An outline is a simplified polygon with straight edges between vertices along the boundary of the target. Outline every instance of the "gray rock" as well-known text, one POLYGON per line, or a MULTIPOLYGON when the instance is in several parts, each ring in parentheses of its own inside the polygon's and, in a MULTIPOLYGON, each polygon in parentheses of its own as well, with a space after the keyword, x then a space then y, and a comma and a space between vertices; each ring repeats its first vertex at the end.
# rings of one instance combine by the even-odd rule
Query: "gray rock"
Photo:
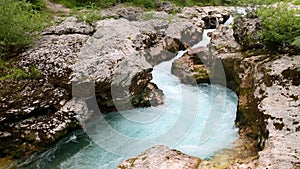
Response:
POLYGON ((207 58, 209 54, 208 48, 204 47, 200 47, 195 49, 191 49, 181 57, 173 61, 171 71, 171 73, 175 75, 180 79, 182 83, 186 84, 195 85, 199 83, 209 83, 210 81, 209 73, 209 69, 207 69, 208 63, 207 58))
POLYGON ((184 154, 179 151, 171 149, 167 147, 160 145, 151 148, 142 153, 136 157, 124 161, 116 168, 119 169, 139 169, 143 168, 152 169, 193 169, 197 168, 201 161, 199 158, 189 156, 184 154))
POLYGON ((261 20, 258 18, 253 19, 249 19, 244 17, 240 17, 235 24, 234 36, 238 43, 241 45, 243 50, 254 49, 259 49, 264 47, 264 46, 261 39, 259 37, 259 32, 262 28, 261 27, 261 20))
POLYGON ((101 12, 101 16, 104 18, 124 18, 130 21, 136 21, 140 19, 144 10, 143 8, 139 7, 131 7, 125 6, 121 4, 120 4, 107 9, 102 9, 101 12))
POLYGON ((171 2, 169 1, 164 1, 166 2, 162 2, 157 5, 159 11, 164 11, 168 13, 177 12, 181 11, 180 10, 180 8, 176 6, 171 2))
POLYGON ((217 30, 211 33, 211 39, 212 47, 220 53, 232 53, 236 52, 240 50, 240 46, 236 41, 233 35, 234 32, 233 31, 232 26, 230 26, 220 25, 217 29, 217 30))
POLYGON ((80 34, 89 35, 93 33, 94 31, 93 27, 90 25, 84 22, 80 22, 76 17, 67 17, 62 23, 57 26, 53 26, 48 29, 41 34, 46 35, 54 35, 52 34, 58 35, 75 34, 80 34))
POLYGON ((89 37, 89 35, 94 31, 93 28, 83 23, 78 22, 73 16, 62 22, 60 25, 52 27, 43 33, 41 37, 35 42, 33 46, 18 57, 16 62, 16 66, 22 69, 26 72, 30 72, 33 67, 37 75, 24 80, 8 80, 0 82, 0 99, 2 100, 0 104, 0 117, 1 131, 9 132, 11 135, 8 137, 1 138, 0 145, 0 149, 3 154, 7 154, 17 158, 27 156, 36 151, 40 151, 52 144, 70 131, 80 126, 76 117, 76 113, 69 108, 67 112, 59 110, 69 104, 65 103, 72 98, 70 76, 72 72, 72 66, 75 62, 81 47, 89 37))
POLYGON ((231 11, 229 8, 223 7, 202 7, 196 6, 194 7, 184 7, 182 11, 182 13, 176 14, 177 16, 188 19, 192 19, 192 23, 197 26, 204 28, 216 28, 217 24, 223 24, 229 19, 231 11))

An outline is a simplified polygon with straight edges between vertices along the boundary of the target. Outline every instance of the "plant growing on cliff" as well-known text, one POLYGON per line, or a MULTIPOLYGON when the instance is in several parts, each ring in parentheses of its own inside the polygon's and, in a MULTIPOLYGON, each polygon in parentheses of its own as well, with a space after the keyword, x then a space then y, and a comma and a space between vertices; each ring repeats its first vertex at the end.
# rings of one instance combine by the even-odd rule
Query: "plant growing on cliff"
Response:
POLYGON ((42 29, 44 25, 43 24, 45 20, 45 16, 36 10, 34 10, 32 4, 28 3, 24 1, 12 0, 0 0, 0 41, 0 58, 6 58, 12 56, 25 47, 33 42, 35 36, 37 35, 34 33, 42 29))
POLYGON ((154 19, 154 12, 145 12, 145 14, 144 12, 141 18, 141 19, 145 20, 149 20, 154 19))
POLYGON ((43 77, 43 76, 39 69, 35 66, 30 67, 28 71, 24 71, 23 69, 15 67, 14 64, 15 63, 11 60, 9 61, 5 61, 1 59, 0 60, 0 81, 3 80, 8 80, 12 79, 16 80, 29 79, 39 79, 43 77))
POLYGON ((103 19, 100 12, 96 10, 93 11, 83 12, 78 13, 77 18, 79 21, 83 21, 91 25, 93 25, 93 23, 99 20, 103 19))
POLYGON ((297 47, 300 36, 300 10, 294 9, 290 9, 286 3, 279 3, 276 7, 272 6, 268 6, 260 7, 256 12, 258 16, 262 21, 262 29, 259 33, 262 39, 264 44, 271 52, 284 51, 288 48, 299 48, 300 46, 297 47))

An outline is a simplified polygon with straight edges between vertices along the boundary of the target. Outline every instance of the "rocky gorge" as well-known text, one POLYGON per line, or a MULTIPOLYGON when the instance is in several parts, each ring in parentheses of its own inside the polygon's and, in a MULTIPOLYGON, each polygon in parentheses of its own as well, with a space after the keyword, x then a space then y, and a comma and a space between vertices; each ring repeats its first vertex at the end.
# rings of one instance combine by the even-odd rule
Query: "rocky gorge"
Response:
MULTIPOLYGON (((100 15, 107 17, 119 17, 119 19, 107 19, 94 22, 91 26, 75 17, 68 17, 59 24, 44 31, 40 39, 29 49, 16 58, 15 65, 29 72, 31 67, 36 67, 41 73, 42 77, 17 81, 13 80, 7 80, 1 81, 0 88, 1 100, 0 129, 0 143, 1 157, 9 156, 14 158, 29 157, 32 153, 42 151, 59 140, 71 131, 83 127, 84 121, 94 116, 87 103, 90 96, 95 96, 102 113, 163 104, 163 92, 154 83, 150 82, 152 78, 151 72, 154 65, 175 57, 179 50, 189 50, 186 54, 173 62, 172 73, 178 76, 183 83, 192 84, 207 82, 218 83, 237 91, 239 98, 239 105, 237 115, 236 124, 240 129, 240 136, 236 148, 226 153, 233 156, 225 157, 226 164, 217 164, 218 159, 213 159, 217 163, 201 160, 161 146, 151 148, 135 158, 127 160, 120 164, 119 168, 158 168, 159 164, 163 168, 250 168, 299 168, 299 106, 299 79, 300 55, 290 56, 284 54, 273 57, 262 55, 245 56, 245 52, 240 50, 245 34, 254 36, 257 23, 252 20, 242 20, 236 23, 237 29, 233 30, 232 25, 223 25, 230 16, 230 9, 221 7, 197 7, 183 8, 182 12, 174 15, 168 14, 168 10, 159 12, 145 12, 138 8, 130 8, 114 7, 114 13, 104 10, 100 15), (190 48, 201 40, 203 28, 216 28, 217 22, 221 24, 211 35, 211 43, 208 47, 190 48), (226 77, 225 85, 217 73, 219 68, 217 62, 222 63, 226 77), (254 29, 249 30, 249 25, 253 25, 254 29), (77 99, 84 97, 88 100, 77 99)), ((260 47, 259 43, 255 42, 251 45, 247 44, 253 50, 260 47)))

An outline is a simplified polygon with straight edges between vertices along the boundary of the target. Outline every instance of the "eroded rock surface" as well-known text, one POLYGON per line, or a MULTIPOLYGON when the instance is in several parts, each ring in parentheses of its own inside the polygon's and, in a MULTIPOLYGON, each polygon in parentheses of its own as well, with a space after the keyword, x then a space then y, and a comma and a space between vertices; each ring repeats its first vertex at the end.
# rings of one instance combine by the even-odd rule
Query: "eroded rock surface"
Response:
MULTIPOLYGON (((200 163, 200 168, 209 168, 219 166, 225 167, 229 165, 229 168, 298 168, 300 163, 299 142, 299 120, 299 105, 300 107, 299 97, 300 55, 287 56, 283 54, 271 57, 267 55, 255 55, 255 52, 249 56, 242 53, 240 45, 249 44, 251 49, 259 49, 260 45, 253 36, 251 41, 244 42, 242 38, 248 38, 256 28, 246 28, 248 24, 249 20, 241 20, 247 22, 243 24, 239 21, 238 25, 245 25, 241 27, 235 33, 235 37, 240 37, 243 43, 239 44, 235 41, 233 30, 231 26, 221 26, 211 34, 211 45, 216 51, 211 58, 208 52, 209 48, 204 48, 198 51, 198 56, 202 62, 205 61, 212 62, 221 60, 226 77, 227 87, 237 91, 239 98, 239 105, 237 117, 237 125, 240 129, 240 134, 250 138, 246 141, 249 146, 245 151, 258 149, 256 156, 255 153, 249 153, 249 157, 244 157, 235 162, 231 165, 227 163, 217 165, 218 161, 206 162, 200 163)), ((193 59, 193 55, 185 56, 175 61, 174 64, 179 64, 176 69, 181 69, 181 73, 187 70, 194 70, 194 64, 198 59, 193 59)), ((211 77, 216 78, 220 78, 214 72, 215 67, 212 63, 212 67, 207 67, 207 72, 212 72, 211 77)), ((219 155, 223 156, 225 154, 221 153, 216 155, 215 161, 219 155)), ((234 154, 239 154, 239 150, 234 154)), ((256 23, 256 18, 253 22, 256 23)), ((254 25, 255 27, 260 25, 254 25)))
MULTIPOLYGON (((228 79, 228 83, 233 89, 237 87, 239 95, 239 104, 237 124, 241 129, 244 125, 252 127, 247 131, 247 135, 257 140, 256 146, 262 150, 258 152, 258 159, 247 164, 234 164, 231 168, 295 168, 299 167, 299 135, 297 130, 299 118, 299 102, 298 98, 300 89, 297 80, 299 74, 300 62, 300 56, 295 56, 279 55, 274 58, 267 55, 261 55, 244 58, 244 55, 237 50, 229 51, 233 48, 229 46, 224 49, 217 49, 219 53, 218 56, 222 62, 228 79), (236 87, 231 84, 237 84, 236 87)), ((242 45, 248 44, 253 49, 259 49, 260 44, 251 32, 255 31, 255 27, 260 25, 255 25, 253 29, 247 24, 250 20, 244 20, 245 24, 237 23, 242 26, 237 30, 244 30, 235 32, 235 37, 241 37, 245 36, 246 42, 242 41, 242 45), (254 37, 248 37, 252 34, 254 37)), ((254 18, 254 23, 258 24, 254 18)), ((213 45, 215 45, 214 41, 212 40, 213 45)), ((232 38, 227 38, 231 41, 232 38)))
POLYGON ((89 34, 93 32, 93 28, 84 23, 80 23, 73 17, 67 19, 60 25, 51 27, 43 33, 43 36, 30 49, 23 53, 17 59, 15 64, 26 72, 30 72, 33 67, 37 77, 30 77, 24 80, 6 80, 1 82, 0 87, 0 94, 1 98, 0 109, 1 128, 0 145, 1 155, 8 155, 19 158, 28 156, 33 152, 42 150, 46 147, 55 142, 72 130, 79 128, 79 124, 76 118, 76 113, 67 102, 72 98, 70 76, 72 72, 71 64, 74 64, 81 47, 89 37, 89 34), (67 109, 63 107, 70 107, 67 109))
POLYGON ((116 168, 119 169, 139 169, 143 168, 152 169, 196 169, 201 161, 199 158, 189 156, 180 152, 181 151, 170 149, 167 147, 159 145, 160 146, 155 146, 145 151, 136 157, 124 161, 116 168))
POLYGON ((209 73, 209 69, 207 68, 209 65, 207 56, 208 58, 210 55, 210 51, 205 47, 199 47, 195 49, 191 49, 181 57, 175 60, 172 64, 171 73, 175 75, 180 79, 182 83, 187 84, 195 85, 198 83, 209 83, 210 81, 209 73))
POLYGON ((258 152, 258 159, 247 164, 234 164, 231 168, 295 168, 299 167, 299 135, 297 130, 299 118, 299 102, 298 98, 299 94, 299 83, 296 79, 299 77, 300 57, 296 55, 295 56, 279 55, 273 58, 266 55, 252 56, 245 59, 242 54, 237 51, 234 53, 223 53, 224 50, 220 50, 218 57, 222 60, 227 77, 238 84, 239 102, 239 108, 238 112, 237 125, 242 128, 243 124, 252 128, 247 132, 250 137, 255 138, 257 142, 256 146, 262 150, 258 152))
MULTIPOLYGON (((97 22, 92 26, 73 17, 66 18, 63 22, 44 31, 40 39, 29 49, 16 58, 15 66, 22 69, 26 72, 34 71, 38 76, 23 80, 6 80, 1 82, 0 87, 1 102, 0 123, 0 144, 1 156, 9 155, 16 158, 27 157, 33 152, 40 151, 54 143, 74 129, 78 129, 93 114, 85 100, 92 94, 96 97, 102 112, 109 112, 118 109, 122 110, 136 107, 155 106, 163 103, 163 93, 156 85, 150 82, 152 78, 152 66, 176 56, 177 51, 186 48, 199 40, 202 30, 187 21, 179 19, 181 23, 171 23, 167 20, 152 18, 148 20, 130 21, 125 16, 120 19, 108 19, 97 22), (182 39, 190 39, 183 43, 182 39)), ((130 12, 125 12, 130 16, 130 12)))

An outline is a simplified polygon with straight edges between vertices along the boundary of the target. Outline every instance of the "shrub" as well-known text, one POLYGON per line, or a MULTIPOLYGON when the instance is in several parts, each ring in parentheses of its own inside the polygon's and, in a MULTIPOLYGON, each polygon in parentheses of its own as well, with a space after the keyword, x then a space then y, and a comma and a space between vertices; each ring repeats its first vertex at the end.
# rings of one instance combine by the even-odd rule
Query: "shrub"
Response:
POLYGON ((295 0, 293 3, 296 5, 300 5, 300 0, 295 0))
POLYGON ((264 6, 266 7, 261 7, 256 11, 258 16, 262 21, 262 26, 263 30, 259 32, 265 46, 272 52, 283 51, 287 48, 293 48, 299 43, 300 33, 300 10, 293 9, 289 9, 287 4, 281 3, 276 7, 264 6))
POLYGON ((117 4, 117 0, 52 0, 53 2, 62 4, 66 7, 71 8, 80 8, 85 7, 83 8, 88 8, 92 7, 93 8, 97 7, 104 8, 110 7, 116 4, 117 4))
POLYGON ((101 16, 100 12, 94 11, 90 11, 86 13, 82 12, 77 15, 77 17, 79 21, 83 21, 91 25, 96 21, 99 20, 104 19, 101 16))
POLYGON ((0 0, 0 41, 0 57, 4 58, 11 57, 19 51, 33 42, 35 36, 35 32, 41 30, 43 27, 43 23, 45 16, 33 9, 31 4, 24 1, 10 0, 0 0))
POLYGON ((29 0, 25 1, 28 2, 32 4, 32 8, 36 10, 42 10, 46 8, 46 4, 45 4, 44 0, 29 0))

